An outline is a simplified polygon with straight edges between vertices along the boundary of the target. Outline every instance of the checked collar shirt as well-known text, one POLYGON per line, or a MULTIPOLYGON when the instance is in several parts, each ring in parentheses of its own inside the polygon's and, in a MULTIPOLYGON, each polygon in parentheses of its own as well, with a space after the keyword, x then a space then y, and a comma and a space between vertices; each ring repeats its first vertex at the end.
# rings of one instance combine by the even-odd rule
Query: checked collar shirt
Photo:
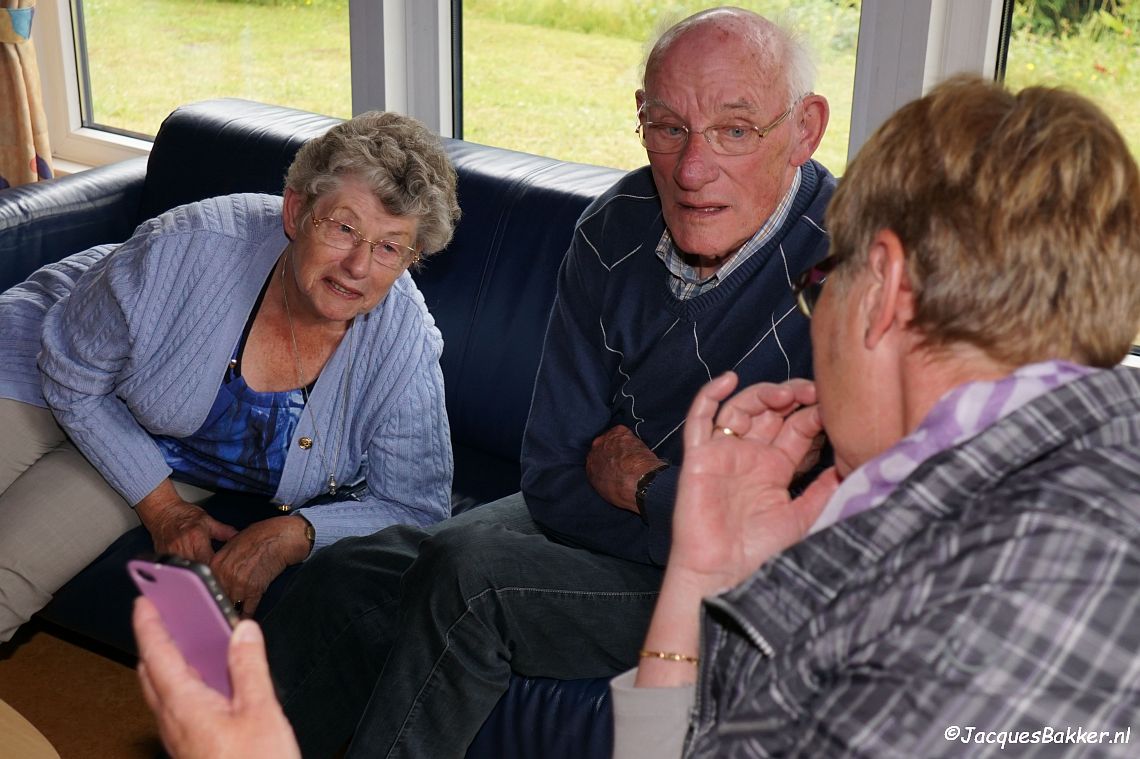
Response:
MULTIPOLYGON (((702 279, 696 268, 687 264, 675 245, 667 227, 656 248, 656 254, 665 264, 670 274, 669 285, 674 296, 683 301, 693 298, 714 288, 766 244, 784 224, 801 184, 801 168, 797 167, 791 186, 768 219, 756 233, 724 262, 715 273, 702 279)), ((791 272, 793 276, 799 272, 791 272)))

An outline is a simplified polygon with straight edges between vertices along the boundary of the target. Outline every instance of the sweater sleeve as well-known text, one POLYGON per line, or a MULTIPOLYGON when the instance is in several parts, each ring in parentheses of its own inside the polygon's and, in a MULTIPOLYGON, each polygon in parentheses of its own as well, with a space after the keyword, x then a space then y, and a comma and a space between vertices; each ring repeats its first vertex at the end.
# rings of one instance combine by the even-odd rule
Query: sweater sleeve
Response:
MULTIPOLYGON (((96 266, 80 279, 71 294, 55 305, 45 316, 39 365, 42 376, 44 397, 62 428, 92 465, 133 506, 159 485, 171 472, 156 444, 115 392, 119 379, 130 369, 134 347, 128 317, 136 301, 144 275, 132 267, 96 266)), ((117 253, 132 245, 150 245, 143 231, 122 246, 117 253)), ((99 263, 110 263, 117 257, 114 253, 99 263)), ((167 239, 155 244, 176 244, 167 239)))
POLYGON ((690 714, 695 698, 695 686, 641 688, 634 686, 638 669, 634 668, 612 679, 610 685, 614 723, 614 740, 613 759, 636 759, 640 757, 652 757, 663 759, 682 756, 684 743, 688 728, 690 714))
POLYGON ((370 534, 395 524, 428 525, 449 517, 453 462, 442 372, 439 364, 440 348, 437 334, 424 332, 420 336, 410 335, 400 343, 405 350, 404 364, 383 406, 386 419, 375 426, 367 451, 367 488, 359 500, 349 500, 308 507, 298 510, 313 524, 316 534, 314 552, 346 537, 370 534))
POLYGON ((606 502, 589 483, 584 464, 594 438, 611 427, 612 357, 606 354, 595 298, 604 286, 604 271, 580 226, 560 269, 557 294, 549 322, 522 448, 522 490, 532 517, 550 537, 572 545, 641 563, 664 563, 652 559, 649 545, 650 531, 638 515, 606 502))

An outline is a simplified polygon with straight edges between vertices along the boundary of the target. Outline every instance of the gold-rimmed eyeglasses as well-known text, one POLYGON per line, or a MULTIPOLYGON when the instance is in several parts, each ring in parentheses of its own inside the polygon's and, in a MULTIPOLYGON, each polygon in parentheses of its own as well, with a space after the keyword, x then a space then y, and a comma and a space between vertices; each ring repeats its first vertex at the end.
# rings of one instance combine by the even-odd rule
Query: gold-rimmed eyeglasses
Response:
POLYGON ((331 217, 316 217, 314 213, 311 218, 318 238, 321 242, 339 250, 350 251, 363 243, 368 245, 370 254, 375 263, 393 269, 400 269, 419 262, 419 254, 415 248, 387 240, 372 241, 364 237, 353 226, 331 217))
POLYGON ((741 155, 751 153, 758 149, 764 137, 786 120, 795 108, 794 103, 775 120, 764 127, 746 123, 713 125, 697 132, 684 124, 667 121, 640 121, 635 129, 644 147, 651 153, 673 154, 683 151, 693 133, 703 136, 715 153, 723 155, 741 155))
POLYGON ((792 285, 792 292, 799 310, 805 317, 810 318, 822 292, 822 286, 839 262, 838 258, 834 256, 828 256, 821 260, 798 275, 792 285))

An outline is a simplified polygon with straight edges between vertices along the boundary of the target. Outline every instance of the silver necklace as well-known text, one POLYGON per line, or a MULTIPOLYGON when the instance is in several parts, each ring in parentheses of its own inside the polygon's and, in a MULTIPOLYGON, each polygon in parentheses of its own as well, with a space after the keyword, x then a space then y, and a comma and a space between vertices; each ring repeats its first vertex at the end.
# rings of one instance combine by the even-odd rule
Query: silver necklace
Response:
POLYGON ((335 476, 340 455, 340 451, 348 404, 349 379, 355 355, 354 347, 355 333, 350 323, 348 328, 350 341, 348 363, 345 370, 341 397, 340 422, 337 426, 333 454, 332 466, 329 467, 324 454, 324 448, 317 437, 317 426, 313 414, 308 391, 303 382, 303 371, 298 344, 287 296, 285 279, 288 257, 287 253, 282 259, 280 283, 292 344, 293 355, 297 380, 313 432, 314 440, 309 441, 309 446, 305 445, 307 439, 302 437, 299 442, 303 448, 315 446, 322 465, 328 472, 326 483, 329 495, 335 495, 338 485, 335 476))

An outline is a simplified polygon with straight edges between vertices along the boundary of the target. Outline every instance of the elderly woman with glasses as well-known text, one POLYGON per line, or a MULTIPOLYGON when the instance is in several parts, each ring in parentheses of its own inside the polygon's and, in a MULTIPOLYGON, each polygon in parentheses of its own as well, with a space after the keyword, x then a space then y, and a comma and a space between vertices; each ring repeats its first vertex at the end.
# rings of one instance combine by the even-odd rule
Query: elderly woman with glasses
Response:
POLYGON ((0 445, 0 640, 5 640, 65 582, 126 531, 142 523, 157 549, 209 564, 233 600, 251 614, 269 584, 285 569, 337 540, 399 523, 426 525, 449 515, 452 460, 439 359, 443 342, 407 269, 448 243, 459 215, 455 173, 435 136, 411 118, 373 111, 343 123, 303 146, 288 171, 283 197, 253 194, 218 197, 173 209, 141 225, 130 239, 117 246, 100 246, 44 268, 0 297, 6 339, 0 346, 0 423, 7 433, 0 445), (243 499, 237 527, 214 518, 196 502, 221 489, 261 497, 243 499))
POLYGON ((614 681, 617 756, 990 756, 1009 746, 1053 744, 1057 755, 1083 754, 1096 742, 1095 755, 1122 755, 1137 710, 1136 653, 1140 639, 1140 370, 1120 366, 1140 325, 1140 172, 1121 135, 1097 107, 1073 93, 1033 87, 1014 95, 979 79, 959 77, 900 109, 864 146, 839 185, 827 212, 831 254, 794 283, 802 310, 810 316, 815 379, 737 389, 731 373, 703 387, 689 411, 667 571, 637 668, 614 681), (836 462, 796 498, 788 488, 821 429, 833 447, 836 462))

